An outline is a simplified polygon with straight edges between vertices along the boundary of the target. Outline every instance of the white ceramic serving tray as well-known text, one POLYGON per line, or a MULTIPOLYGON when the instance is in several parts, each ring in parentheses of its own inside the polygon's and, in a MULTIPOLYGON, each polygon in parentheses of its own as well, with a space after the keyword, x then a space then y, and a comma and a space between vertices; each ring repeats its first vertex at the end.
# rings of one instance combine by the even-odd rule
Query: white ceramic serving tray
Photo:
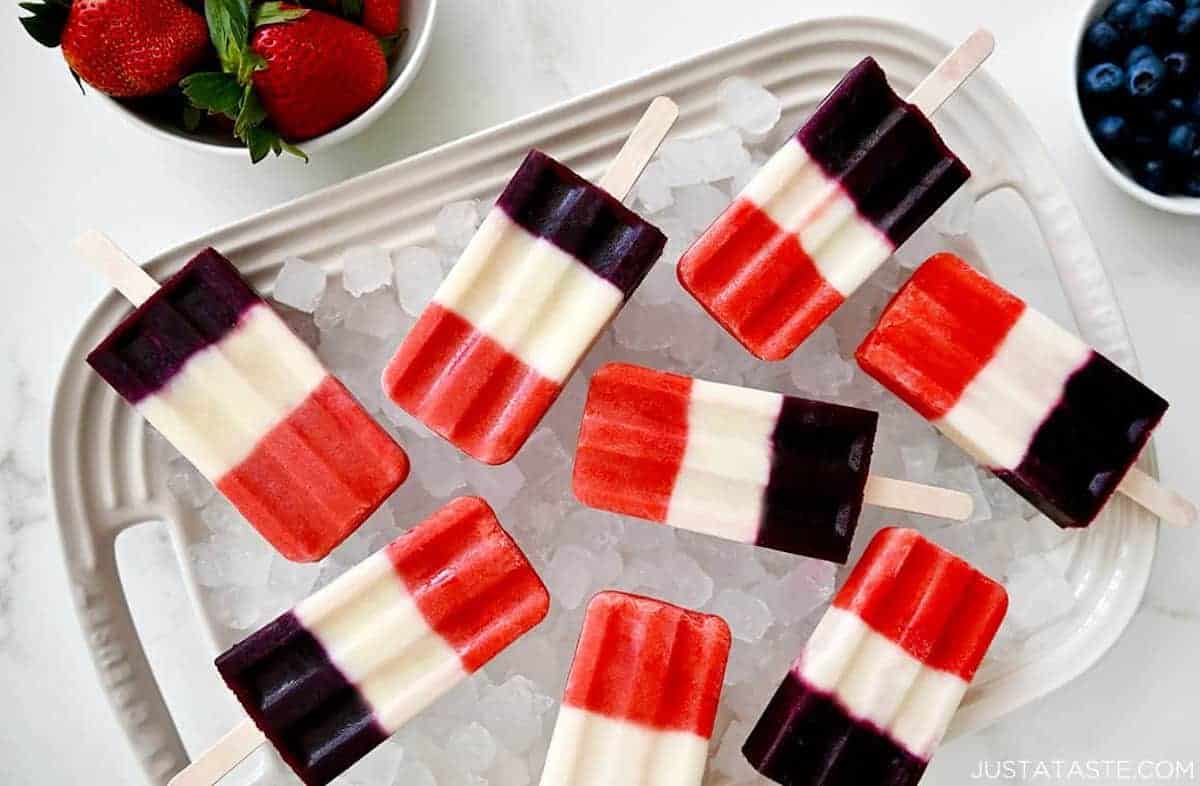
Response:
MULTIPOLYGON (((877 56, 900 92, 912 87, 950 47, 912 28, 882 20, 838 18, 806 22, 765 33, 427 152, 185 242, 150 261, 147 267, 160 280, 175 271, 198 249, 209 244, 225 252, 260 290, 267 291, 286 255, 299 255, 333 269, 340 251, 353 243, 393 248, 431 242, 435 213, 448 202, 497 194, 530 146, 545 149, 586 175, 595 176, 615 152, 647 103, 657 94, 671 95, 683 109, 675 134, 690 135, 715 126, 715 87, 727 76, 741 74, 761 82, 784 99, 785 123, 797 123, 845 70, 866 54, 877 56)), ((188 759, 138 637, 117 571, 114 543, 121 530, 146 521, 166 521, 178 556, 203 525, 167 491, 165 467, 150 460, 148 428, 84 363, 85 354, 128 312, 125 301, 110 293, 84 323, 66 359, 54 401, 50 453, 53 500, 79 616, 104 690, 151 783, 164 784, 188 759)), ((1030 124, 995 81, 981 73, 938 115, 937 124, 976 173, 971 192, 979 199, 999 189, 1012 189, 1029 207, 1082 335, 1111 359, 1136 372, 1136 362, 1123 319, 1102 265, 1073 205, 1030 124)), ((1022 657, 984 665, 966 698, 951 734, 977 729, 1070 681, 1092 665, 1121 635, 1142 597, 1155 550, 1158 529, 1147 514, 1118 499, 1098 522, 1076 540, 1068 577, 1075 589, 1077 624, 1024 648, 1022 657)), ((180 559, 183 577, 213 656, 229 641, 202 606, 187 559, 180 559)), ((1154 470, 1149 451, 1143 468, 1154 470)))

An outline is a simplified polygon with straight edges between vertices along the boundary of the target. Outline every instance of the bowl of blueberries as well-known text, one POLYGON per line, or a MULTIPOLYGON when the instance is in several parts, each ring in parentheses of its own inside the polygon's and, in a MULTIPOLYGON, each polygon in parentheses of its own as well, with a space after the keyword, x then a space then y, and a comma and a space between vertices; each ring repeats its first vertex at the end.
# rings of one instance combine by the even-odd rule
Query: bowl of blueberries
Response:
POLYGON ((1075 66, 1079 113, 1091 149, 1103 169, 1118 186, 1141 201, 1164 211, 1200 216, 1200 0, 1098 0, 1092 3, 1082 20, 1075 66))

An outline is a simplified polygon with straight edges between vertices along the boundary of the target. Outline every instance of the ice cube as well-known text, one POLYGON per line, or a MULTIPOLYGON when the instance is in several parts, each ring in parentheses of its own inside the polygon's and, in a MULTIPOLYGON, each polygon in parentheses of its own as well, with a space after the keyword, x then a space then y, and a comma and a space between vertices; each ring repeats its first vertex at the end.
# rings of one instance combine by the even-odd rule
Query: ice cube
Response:
POLYGON ((702 607, 712 596, 714 585, 713 580, 704 570, 697 561, 686 553, 676 552, 668 555, 661 565, 661 586, 665 594, 681 605, 693 608, 702 607))
MULTIPOLYGON (((392 293, 387 290, 377 290, 360 297, 348 308, 344 322, 345 327, 349 330, 362 335, 368 335, 382 340, 397 336, 407 331, 413 322, 401 309, 392 293)), ((364 354, 363 358, 370 358, 371 354, 364 354)), ((395 342, 388 341, 389 345, 395 342)))
POLYGON ((735 720, 729 726, 722 737, 712 762, 713 769, 731 778, 737 783, 759 782, 759 776, 742 754, 742 748, 753 727, 751 723, 735 720))
POLYGON ((755 81, 742 77, 732 77, 723 81, 718 89, 718 103, 720 115, 725 122, 739 130, 748 140, 757 141, 764 139, 780 121, 782 110, 781 100, 755 81))
POLYGON ((637 188, 637 196, 646 213, 656 213, 669 207, 675 202, 668 180, 668 173, 667 166, 660 160, 653 160, 643 171, 638 181, 637 188))
POLYGON ((536 691, 536 686, 524 676, 514 676, 502 683, 484 690, 477 707, 479 720, 504 747, 511 752, 519 754, 528 750, 540 736, 542 731, 541 716, 554 702, 536 691))
POLYGON ((344 289, 354 297, 358 297, 385 287, 389 287, 393 284, 394 269, 390 255, 386 249, 373 246, 354 246, 346 250, 342 256, 343 274, 342 284, 344 289))
POLYGON ((487 500, 496 511, 503 511, 521 491, 525 483, 525 475, 518 465, 512 462, 497 466, 490 466, 472 461, 465 464, 466 478, 476 492, 487 500))
POLYGON ((488 770, 492 765, 497 753, 497 746, 490 732, 478 722, 472 722, 457 729, 447 740, 447 747, 468 772, 479 773, 488 770))
POLYGON ((613 327, 616 340, 620 345, 636 351, 650 351, 663 349, 669 345, 674 329, 673 324, 675 315, 671 306, 646 306, 636 303, 628 303, 615 321, 613 327))
POLYGON ((529 786, 531 779, 529 769, 524 760, 501 748, 497 755, 493 766, 489 773, 489 786, 529 786))
POLYGON ((649 272, 645 278, 635 291, 634 298, 639 304, 650 306, 660 305, 679 300, 678 292, 682 291, 676 277, 676 271, 673 264, 660 260, 649 272))
POLYGON ((552 597, 564 608, 571 610, 578 608, 587 596, 592 584, 593 555, 581 546, 567 545, 558 549, 545 570, 545 581, 552 597))
POLYGON ((706 229, 721 212, 728 206, 729 198, 725 193, 710 184, 705 183, 681 187, 675 192, 677 214, 690 231, 698 233, 706 229))
POLYGON ((1074 588, 1050 560, 1045 555, 1035 554, 1010 563, 1004 583, 1009 595, 1010 603, 1007 617, 1021 632, 1030 633, 1068 615, 1074 607, 1074 588))
POLYGON ((273 296, 275 300, 303 312, 311 314, 316 308, 326 287, 326 275, 323 268, 296 257, 286 259, 274 283, 273 296))
POLYGON ((480 222, 479 207, 473 199, 449 204, 442 208, 436 217, 436 235, 438 244, 447 252, 459 252, 466 247, 473 236, 480 222))
POLYGON ((740 640, 752 643, 760 641, 774 620, 769 608, 762 600, 739 589, 725 589, 716 595, 710 607, 711 612, 725 619, 735 637, 740 640))
POLYGON ((414 317, 419 316, 442 282, 444 275, 439 257, 433 251, 420 247, 407 247, 394 252, 396 292, 401 306, 406 313, 414 317))
POLYGON ((179 458, 171 461, 168 466, 171 473, 167 482, 169 490, 183 503, 193 508, 201 508, 216 495, 216 490, 210 481, 205 477, 186 459, 179 458))
POLYGON ((833 398, 850 382, 854 374, 854 365, 841 356, 836 334, 830 325, 822 325, 794 352, 788 363, 793 384, 801 391, 817 398, 833 398))
POLYGON ((394 786, 439 786, 438 782, 428 767, 419 761, 406 759, 400 765, 393 779, 389 782, 394 786))
POLYGON ((354 297, 341 286, 327 286, 313 314, 314 324, 323 332, 332 328, 343 321, 350 306, 354 301, 354 297))

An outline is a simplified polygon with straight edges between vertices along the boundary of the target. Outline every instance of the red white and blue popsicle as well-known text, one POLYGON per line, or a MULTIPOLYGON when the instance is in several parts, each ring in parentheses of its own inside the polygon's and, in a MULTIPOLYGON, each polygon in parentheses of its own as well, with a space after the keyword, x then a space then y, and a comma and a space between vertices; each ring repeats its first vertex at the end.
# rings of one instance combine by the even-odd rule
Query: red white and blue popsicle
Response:
POLYGON ((657 260, 667 242, 663 233, 620 203, 678 114, 674 103, 660 97, 652 105, 605 177, 596 186, 542 152, 531 151, 385 370, 382 383, 387 394, 399 406, 476 459, 495 465, 510 460, 530 435, 597 337, 615 316, 657 260))
POLYGON ((979 31, 952 53, 905 101, 892 90, 882 69, 872 58, 863 59, 829 94, 808 122, 766 163, 735 200, 681 258, 678 268, 679 281, 726 330, 758 357, 769 360, 784 359, 857 290, 860 285, 970 177, 968 169, 943 142, 928 118, 991 53, 995 40, 985 31, 979 31))
POLYGON ((229 261, 211 248, 199 253, 161 287, 102 234, 90 233, 78 246, 137 307, 88 357, 89 365, 206 476, 283 556, 298 561, 318 561, 355 530, 408 475, 408 457, 260 296, 252 290, 229 261))
POLYGON ((963 493, 869 475, 878 415, 871 411, 712 382, 628 364, 613 363, 598 369, 591 382, 576 452, 573 482, 576 497, 586 505, 733 540, 835 562, 846 562, 863 501, 873 504, 962 520, 971 516, 972 499, 963 493))
POLYGON ((217 658, 216 668, 251 718, 170 782, 175 786, 213 783, 217 777, 267 739, 306 784, 316 786, 328 783, 412 718, 542 620, 548 610, 549 594, 530 565, 482 498, 457 498, 398 539, 217 658))
POLYGON ((683 609, 655 599, 608 591, 596 595, 589 604, 539 786, 699 786, 702 780, 731 642, 730 629, 720 617, 683 609))
POLYGON ((856 353, 860 366, 1062 527, 1085 527, 1096 518, 1114 492, 1119 490, 1168 520, 1181 525, 1195 522, 1196 507, 1132 466, 1169 406, 1165 400, 1073 335, 951 254, 938 254, 927 260, 901 289, 856 353))
POLYGON ((869 784, 916 786, 947 728, 1007 611, 1007 596, 1002 586, 909 529, 884 529, 876 535, 798 657, 744 745, 745 757, 761 774, 785 786, 862 786, 869 784))

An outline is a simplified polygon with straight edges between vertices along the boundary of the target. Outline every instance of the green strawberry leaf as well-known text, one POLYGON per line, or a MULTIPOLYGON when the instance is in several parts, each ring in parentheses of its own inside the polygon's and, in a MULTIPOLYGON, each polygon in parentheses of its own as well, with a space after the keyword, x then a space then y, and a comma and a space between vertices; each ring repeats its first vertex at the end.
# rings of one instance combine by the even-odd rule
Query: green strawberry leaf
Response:
POLYGON ((261 4, 255 9, 254 20, 254 27, 291 21, 300 18, 308 13, 308 9, 302 8, 284 8, 282 3, 277 0, 270 0, 261 4))
POLYGON ((363 10, 363 0, 339 0, 340 12, 343 17, 356 20, 361 17, 363 10))
POLYGON ((234 134, 240 138, 245 138, 251 129, 260 126, 266 118, 266 112, 252 87, 248 85, 245 89, 241 102, 240 110, 235 120, 234 134))
POLYGON ((32 15, 18 18, 27 32, 40 44, 49 48, 58 47, 61 43, 62 31, 65 25, 70 6, 69 2, 64 3, 59 0, 42 0, 38 2, 22 2, 17 5, 32 15))
POLYGON ((245 90, 233 75, 220 72, 200 72, 187 76, 180 82, 180 86, 192 106, 212 114, 221 114, 236 121, 242 111, 242 104, 245 90))
POLYGON ((244 139, 250 152, 252 163, 258 163, 269 153, 279 156, 283 151, 301 158, 308 164, 309 158, 301 149, 281 139, 275 131, 266 126, 259 126, 248 129, 244 139))
POLYGON ((204 111, 190 103, 185 103, 182 108, 181 119, 181 125, 187 131, 194 132, 199 128, 204 116, 204 111))
POLYGON ((205 13, 210 36, 224 71, 238 74, 242 73, 242 61, 248 51, 251 12, 249 0, 205 0, 205 13))

